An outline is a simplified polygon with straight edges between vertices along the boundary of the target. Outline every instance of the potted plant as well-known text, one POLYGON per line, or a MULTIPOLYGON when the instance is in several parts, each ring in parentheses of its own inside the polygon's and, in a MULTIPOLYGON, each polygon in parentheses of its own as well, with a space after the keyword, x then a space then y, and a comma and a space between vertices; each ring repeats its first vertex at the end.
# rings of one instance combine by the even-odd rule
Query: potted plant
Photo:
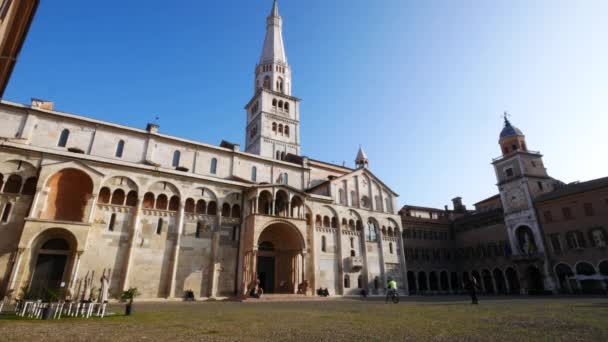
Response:
POLYGON ((125 315, 128 316, 132 315, 133 311, 133 303, 134 299, 140 295, 140 293, 137 288, 131 288, 126 291, 123 292, 121 297, 121 301, 126 302, 127 302, 125 311, 125 315))

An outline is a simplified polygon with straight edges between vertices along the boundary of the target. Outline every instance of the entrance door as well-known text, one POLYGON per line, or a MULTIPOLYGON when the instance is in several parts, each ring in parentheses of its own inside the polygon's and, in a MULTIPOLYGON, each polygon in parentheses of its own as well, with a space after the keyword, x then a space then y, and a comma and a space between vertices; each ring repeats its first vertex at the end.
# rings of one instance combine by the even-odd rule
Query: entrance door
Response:
POLYGON ((45 254, 39 254, 34 271, 30 288, 32 294, 41 299, 48 299, 50 295, 49 290, 54 291, 58 291, 62 282, 67 260, 67 255, 45 254))
POLYGON ((544 290, 543 276, 538 268, 533 266, 529 266, 527 270, 528 282, 528 290, 529 294, 543 294, 544 290))
POLYGON ((264 293, 274 293, 275 263, 275 257, 263 256, 259 256, 257 264, 257 271, 258 277, 260 281, 260 285, 264 291, 264 293))

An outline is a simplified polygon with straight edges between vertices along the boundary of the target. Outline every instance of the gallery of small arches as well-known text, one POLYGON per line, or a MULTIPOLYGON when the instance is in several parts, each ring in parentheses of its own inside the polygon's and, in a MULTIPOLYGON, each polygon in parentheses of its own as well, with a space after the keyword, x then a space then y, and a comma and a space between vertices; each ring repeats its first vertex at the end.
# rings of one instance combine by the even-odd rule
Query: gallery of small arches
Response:
POLYGON ((487 294, 502 295, 511 294, 520 294, 522 289, 518 272, 513 267, 509 267, 503 270, 498 267, 492 270, 488 269, 459 272, 442 270, 434 271, 417 271, 411 270, 407 272, 407 277, 408 289, 410 294, 437 294, 462 293, 466 291, 466 284, 473 281, 474 278, 480 293, 487 294))
POLYGON ((256 199, 253 199, 251 208, 255 208, 256 213, 266 215, 303 219, 305 210, 303 198, 297 195, 290 194, 284 190, 277 190, 273 196, 272 192, 268 190, 264 190, 259 193, 256 199))

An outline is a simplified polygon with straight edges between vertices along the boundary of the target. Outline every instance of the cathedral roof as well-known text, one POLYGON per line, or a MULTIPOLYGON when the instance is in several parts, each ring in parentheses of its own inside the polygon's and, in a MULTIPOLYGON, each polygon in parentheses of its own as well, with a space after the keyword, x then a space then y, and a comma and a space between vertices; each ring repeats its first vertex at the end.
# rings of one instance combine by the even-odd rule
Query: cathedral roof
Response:
POLYGON ((503 129, 500 134, 500 139, 511 137, 520 136, 524 136, 524 135, 521 130, 511 124, 507 117, 505 112, 505 125, 503 129))

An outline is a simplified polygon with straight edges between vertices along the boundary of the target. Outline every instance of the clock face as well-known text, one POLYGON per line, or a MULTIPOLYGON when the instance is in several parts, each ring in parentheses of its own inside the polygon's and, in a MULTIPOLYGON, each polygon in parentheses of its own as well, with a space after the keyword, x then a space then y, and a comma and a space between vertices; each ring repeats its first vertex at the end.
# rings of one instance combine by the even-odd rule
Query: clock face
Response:
POLYGON ((524 209, 526 206, 525 194, 524 193, 521 189, 517 188, 511 190, 506 194, 510 210, 515 210, 524 209))

